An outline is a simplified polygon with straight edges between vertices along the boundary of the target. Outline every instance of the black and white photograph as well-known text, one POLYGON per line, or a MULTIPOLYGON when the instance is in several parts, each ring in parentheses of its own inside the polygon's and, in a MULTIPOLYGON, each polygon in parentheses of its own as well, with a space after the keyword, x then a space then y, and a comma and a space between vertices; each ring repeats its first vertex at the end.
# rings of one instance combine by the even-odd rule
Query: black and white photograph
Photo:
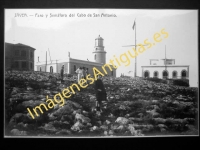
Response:
POLYGON ((16 9, 7 7, 4 11, 4 123, 4 138, 11 138, 15 137, 26 138, 32 137, 39 138, 106 138, 129 137, 148 137, 199 136, 199 110, 198 105, 199 65, 198 54, 198 10, 192 9, 133 9, 73 8, 40 8, 26 8, 16 9))

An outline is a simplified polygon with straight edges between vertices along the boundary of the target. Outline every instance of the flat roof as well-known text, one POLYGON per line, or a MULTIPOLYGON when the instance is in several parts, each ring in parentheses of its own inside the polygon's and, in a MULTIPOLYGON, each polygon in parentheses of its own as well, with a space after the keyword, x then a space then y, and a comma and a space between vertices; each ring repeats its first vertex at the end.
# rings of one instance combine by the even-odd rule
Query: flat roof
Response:
POLYGON ((156 65, 150 65, 148 66, 140 66, 143 67, 166 67, 164 66, 169 67, 189 67, 191 65, 158 65, 160 66, 156 65))
POLYGON ((17 44, 9 43, 5 42, 5 44, 10 45, 21 47, 26 47, 30 48, 34 50, 36 50, 36 49, 30 46, 24 44, 18 43, 17 44))

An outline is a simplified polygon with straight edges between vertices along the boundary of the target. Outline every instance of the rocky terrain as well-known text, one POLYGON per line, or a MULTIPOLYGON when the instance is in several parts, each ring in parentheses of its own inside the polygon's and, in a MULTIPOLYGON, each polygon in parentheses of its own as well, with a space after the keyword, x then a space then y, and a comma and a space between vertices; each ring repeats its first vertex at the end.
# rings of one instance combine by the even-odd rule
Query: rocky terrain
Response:
POLYGON ((140 78, 126 78, 121 77, 117 78, 109 77, 104 77, 103 81, 105 85, 107 93, 107 101, 103 101, 102 116, 97 116, 94 110, 95 106, 95 95, 93 85, 89 85, 87 88, 83 89, 68 99, 65 99, 65 105, 61 107, 58 104, 53 108, 46 111, 38 117, 32 119, 27 110, 27 107, 33 108, 43 103, 45 103, 47 95, 52 98, 56 94, 61 91, 66 87, 70 86, 74 82, 73 78, 66 77, 63 84, 59 79, 59 74, 53 74, 41 72, 15 71, 12 72, 8 71, 5 74, 5 136, 49 136, 79 137, 81 136, 88 137, 125 136, 145 136, 178 135, 198 135, 198 89, 194 88, 170 85, 170 84, 157 83, 140 78), (53 78, 49 79, 50 74, 53 78))

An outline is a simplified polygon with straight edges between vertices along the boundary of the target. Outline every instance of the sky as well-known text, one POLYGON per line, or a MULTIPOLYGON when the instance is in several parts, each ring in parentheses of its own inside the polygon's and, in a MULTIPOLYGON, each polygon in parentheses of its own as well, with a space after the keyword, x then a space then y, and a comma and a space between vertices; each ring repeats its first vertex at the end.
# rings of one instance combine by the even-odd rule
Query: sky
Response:
MULTIPOLYGON (((135 44, 135 30, 136 32, 136 43, 144 43, 145 38, 151 42, 155 33, 160 33, 163 28, 168 34, 167 38, 162 37, 162 41, 145 51, 137 57, 137 76, 141 76, 142 72, 141 66, 149 65, 150 63, 149 59, 161 59, 165 58, 165 45, 166 47, 166 58, 176 60, 176 65, 190 65, 189 73, 190 87, 198 87, 198 10, 170 9, 5 9, 4 33, 5 42, 12 43, 21 43, 35 48, 35 62, 38 62, 38 56, 40 57, 40 61, 45 61, 46 51, 50 51, 51 60, 66 59, 69 51, 71 58, 94 61, 93 52, 95 44, 95 39, 100 35, 104 40, 105 51, 107 52, 106 57, 106 61, 108 62, 115 57, 118 58, 124 53, 133 48, 124 46, 135 44), (68 17, 55 17, 59 14, 64 14, 68 17), (112 17, 101 16, 101 14, 110 14, 112 17), (136 28, 132 29, 134 21, 136 22, 136 28)), ((117 70, 117 77, 122 73, 130 76, 134 76, 135 64, 135 59, 131 59, 131 62, 129 66, 121 65, 117 70), (127 72, 132 71, 131 74, 127 72)))

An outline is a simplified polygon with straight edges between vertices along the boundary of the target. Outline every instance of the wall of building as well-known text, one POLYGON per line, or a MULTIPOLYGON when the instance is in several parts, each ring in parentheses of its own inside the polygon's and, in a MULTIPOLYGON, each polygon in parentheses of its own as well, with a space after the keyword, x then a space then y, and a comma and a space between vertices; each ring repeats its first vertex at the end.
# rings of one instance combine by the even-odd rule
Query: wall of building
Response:
MULTIPOLYGON (((70 73, 72 74, 76 74, 75 71, 75 68, 76 68, 77 70, 79 67, 83 67, 88 68, 88 74, 94 75, 93 72, 93 67, 97 68, 102 73, 105 75, 105 74, 102 68, 102 65, 97 65, 90 63, 92 64, 85 64, 77 62, 71 62, 70 65, 71 65, 70 69, 70 73), (74 68, 74 65, 76 67, 74 68)), ((107 75, 116 77, 116 71, 115 69, 111 69, 113 70, 113 74, 108 67, 105 67, 106 72, 107 70, 107 75)))
MULTIPOLYGON (((53 73, 60 73, 60 71, 63 65, 64 65, 64 73, 68 73, 68 62, 57 63, 53 63, 47 62, 47 67, 46 72, 51 72, 50 71, 51 67, 53 68, 53 73)), ((38 65, 37 63, 37 71, 40 71, 40 67, 42 72, 45 72, 45 70, 46 64, 42 64, 38 65)))
MULTIPOLYGON (((164 59, 158 60, 160 59, 150 59, 150 65, 162 65, 160 66, 165 65, 165 60, 164 59)), ((166 65, 175 65, 175 59, 166 59, 166 65)))
MULTIPOLYGON (((144 75, 145 71, 149 71, 150 75, 149 73, 150 77, 154 77, 154 72, 157 71, 158 71, 158 78, 163 78, 163 71, 165 70, 165 66, 142 66, 142 77, 144 77, 144 75)), ((187 79, 189 76, 189 66, 168 66, 166 67, 168 74, 168 78, 172 78, 172 73, 173 71, 177 71, 177 78, 181 78, 181 73, 184 69, 186 72, 187 79)))
POLYGON ((105 51, 101 52, 99 51, 100 52, 96 51, 92 53, 94 53, 94 61, 98 63, 102 63, 105 64, 106 62, 106 52, 105 51))
POLYGON ((39 65, 41 66, 37 66, 37 71, 40 71, 45 72, 45 65, 39 65))
POLYGON ((5 70, 10 69, 11 69, 12 61, 12 47, 13 45, 9 43, 6 43, 5 46, 5 70))
POLYGON ((34 49, 28 46, 26 46, 22 44, 16 44, 6 43, 5 46, 5 56, 6 60, 5 63, 6 69, 19 70, 25 70, 34 71, 34 49))
POLYGON ((57 72, 60 73, 60 71, 63 65, 64 65, 64 73, 68 73, 68 64, 70 63, 66 62, 61 62, 63 63, 58 63, 57 67, 58 65, 58 69, 57 72))
MULTIPOLYGON (((76 75, 75 71, 80 67, 83 67, 88 68, 88 74, 94 75, 93 72, 93 67, 97 68, 102 73, 105 75, 106 75, 103 69, 102 70, 102 65, 95 65, 95 63, 90 62, 89 64, 85 64, 77 61, 78 62, 72 62, 68 63, 68 62, 57 63, 47 64, 47 72, 50 72, 50 68, 52 65, 53 69, 53 73, 60 73, 61 68, 64 64, 64 73, 71 74, 72 74, 76 75), (74 67, 75 65, 75 69, 74 67)), ((116 77, 116 70, 111 66, 113 72, 112 73, 108 67, 105 67, 106 72, 107 70, 107 75, 116 77)), ((37 71, 40 71, 40 67, 42 72, 45 72, 45 67, 46 65, 44 64, 40 64, 42 65, 37 65, 37 71)))

